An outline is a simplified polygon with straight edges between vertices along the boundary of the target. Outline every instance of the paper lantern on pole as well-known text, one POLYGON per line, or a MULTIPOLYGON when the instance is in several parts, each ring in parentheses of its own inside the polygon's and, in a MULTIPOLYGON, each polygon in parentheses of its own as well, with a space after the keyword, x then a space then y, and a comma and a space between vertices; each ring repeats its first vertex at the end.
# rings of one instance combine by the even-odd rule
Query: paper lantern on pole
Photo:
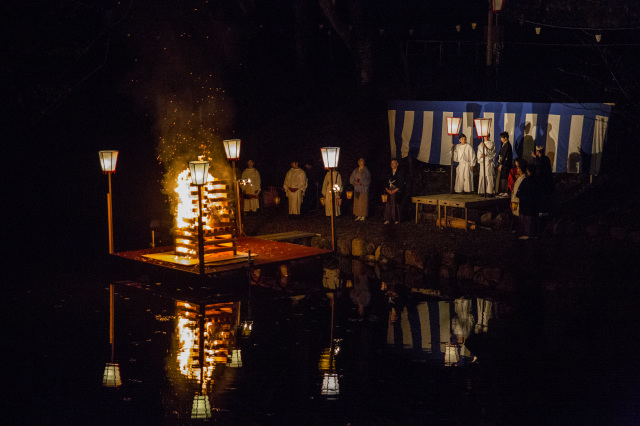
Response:
POLYGON ((505 1, 506 0, 492 0, 493 12, 495 13, 499 12, 503 9, 505 1))
POLYGON ((340 147, 321 147, 321 153, 325 169, 332 169, 338 167, 340 151, 340 147))
POLYGON ((228 140, 223 140, 223 142, 227 159, 231 161, 237 161, 240 155, 240 151, 241 139, 230 139, 228 140))
POLYGON ((210 402, 207 395, 196 395, 194 398, 192 407, 191 418, 194 419, 198 419, 211 418, 211 409, 210 402))
POLYGON ((119 364, 115 363, 107 363, 103 376, 103 385, 106 387, 119 387, 122 383, 120 373, 119 364))
POLYGON ((601 41, 601 34, 596 34, 595 37, 596 41, 599 42, 601 41))
POLYGON ((118 156, 119 151, 115 150, 103 150, 99 151, 99 155, 102 171, 105 173, 115 173, 118 156))
POLYGON ((192 184, 198 186, 206 184, 208 176, 209 162, 207 161, 190 161, 189 164, 191 176, 191 180, 192 184))
POLYGON ((491 119, 489 118, 480 118, 478 119, 474 119, 474 123, 476 131, 478 137, 482 138, 486 138, 490 135, 491 119))
POLYGON ((540 35, 541 31, 541 27, 535 27, 535 31, 537 35, 540 35))
POLYGON ((458 134, 459 133, 460 125, 461 127, 462 118, 458 117, 447 117, 447 127, 448 135, 453 136, 458 134))

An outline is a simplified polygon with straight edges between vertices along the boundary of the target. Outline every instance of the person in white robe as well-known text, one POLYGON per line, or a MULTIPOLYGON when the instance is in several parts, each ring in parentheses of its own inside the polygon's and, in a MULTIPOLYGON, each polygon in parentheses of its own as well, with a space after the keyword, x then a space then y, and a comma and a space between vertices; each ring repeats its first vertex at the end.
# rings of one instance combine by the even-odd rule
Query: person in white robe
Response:
POLYGON ((495 179, 495 170, 494 161, 496 152, 494 141, 486 140, 479 145, 477 151, 477 158, 480 165, 479 175, 478 194, 485 194, 485 177, 486 179, 486 190, 487 194, 494 195, 495 179))
POLYGON ((308 184, 305 172, 299 168, 297 161, 291 161, 291 168, 286 174, 283 186, 289 203, 289 215, 300 215, 300 207, 308 184))
POLYGON ((453 155, 453 161, 458 163, 456 170, 455 191, 456 193, 467 192, 473 192, 474 188, 473 175, 473 168, 476 163, 476 157, 473 148, 466 143, 466 137, 464 134, 460 134, 459 139, 460 143, 456 147, 452 143, 453 155))
POLYGON ((261 191, 261 183, 260 174, 257 169, 255 169, 253 160, 248 160, 246 169, 242 172, 241 181, 241 186, 243 194, 244 204, 243 210, 246 212, 256 212, 259 208, 259 195, 261 191))
MULTIPOLYGON (((332 197, 331 184, 331 177, 330 172, 327 172, 324 179, 322 187, 322 193, 324 197, 325 201, 325 212, 326 216, 331 216, 331 201, 332 197)), ((333 170, 333 183, 335 190, 335 200, 334 204, 335 208, 335 217, 340 216, 341 213, 340 208, 340 194, 342 191, 342 182, 340 174, 335 170, 333 170)))

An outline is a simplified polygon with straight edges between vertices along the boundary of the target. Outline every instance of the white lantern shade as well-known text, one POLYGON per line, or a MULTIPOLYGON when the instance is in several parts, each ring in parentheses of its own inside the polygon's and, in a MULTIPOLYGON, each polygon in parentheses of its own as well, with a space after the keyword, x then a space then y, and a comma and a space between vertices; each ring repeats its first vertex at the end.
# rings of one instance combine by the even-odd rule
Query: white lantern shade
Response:
POLYGON ((119 151, 113 150, 99 150, 99 155, 102 171, 105 173, 115 173, 116 169, 117 160, 119 151))
POLYGON ((474 123, 476 130, 477 135, 482 138, 487 137, 490 135, 491 119, 489 118, 481 118, 477 119, 474 119, 474 123))
POLYGON ((494 12, 498 12, 502 10, 505 2, 505 0, 493 0, 492 2, 493 6, 493 10, 494 12))
POLYGON ((458 117, 447 117, 447 127, 448 135, 452 135, 450 136, 456 135, 459 133, 460 125, 461 127, 462 118, 458 117))
POLYGON ((323 378, 321 393, 323 395, 334 396, 339 394, 339 388, 338 375, 335 373, 324 373, 323 378))
POLYGON ((326 169, 337 168, 339 161, 340 147, 322 147, 321 152, 322 156, 324 165, 326 169))
POLYGON ((193 185, 202 185, 206 184, 208 176, 209 162, 205 161, 198 160, 189 162, 191 181, 193 185))
POLYGON ((223 140, 223 142, 227 159, 231 161, 236 161, 240 158, 240 153, 241 139, 229 139, 227 140, 223 140))
POLYGON ((241 350, 239 349, 233 349, 230 356, 228 357, 227 362, 227 367, 235 368, 239 368, 242 367, 242 363, 241 350))
POLYGON ((118 363, 107 363, 103 376, 103 386, 108 387, 118 387, 122 385, 119 367, 118 363))
POLYGON ((194 398, 192 407, 191 418, 194 419, 198 419, 211 418, 211 408, 209 400, 207 395, 196 395, 194 398))

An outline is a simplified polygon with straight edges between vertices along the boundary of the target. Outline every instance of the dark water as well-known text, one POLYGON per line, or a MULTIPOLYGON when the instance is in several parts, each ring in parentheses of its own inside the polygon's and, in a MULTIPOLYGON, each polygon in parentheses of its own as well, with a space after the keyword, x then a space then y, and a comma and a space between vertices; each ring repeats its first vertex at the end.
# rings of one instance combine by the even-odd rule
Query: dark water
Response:
POLYGON ((122 282, 115 287, 115 360, 121 368, 122 385, 118 388, 102 387, 103 370, 110 359, 108 286, 99 273, 88 270, 31 283, 12 290, 7 300, 8 333, 3 338, 9 359, 6 376, 11 384, 10 419, 23 424, 187 424, 196 423, 268 425, 295 424, 430 425, 437 424, 634 424, 638 417, 638 367, 632 367, 635 344, 623 343, 620 323, 628 314, 626 303, 585 298, 575 303, 561 295, 551 297, 534 284, 513 295, 459 284, 435 283, 403 270, 383 270, 343 259, 338 281, 332 269, 305 286, 306 292, 280 291, 254 285, 250 294, 199 304, 189 300, 189 288, 165 289, 163 284, 122 282), (211 408, 211 418, 191 419, 194 397, 207 394, 211 408), (339 390, 322 395, 324 373, 337 373, 339 390), (205 330, 204 351, 200 351, 201 330, 205 330), (204 356, 205 373, 199 369, 204 356))

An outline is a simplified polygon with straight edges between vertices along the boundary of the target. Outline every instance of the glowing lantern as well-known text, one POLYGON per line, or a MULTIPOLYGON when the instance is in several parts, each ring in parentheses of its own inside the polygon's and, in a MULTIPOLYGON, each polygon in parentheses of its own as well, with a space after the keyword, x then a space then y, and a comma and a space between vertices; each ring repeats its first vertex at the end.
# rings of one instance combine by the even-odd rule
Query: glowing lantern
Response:
POLYGON ((193 402, 191 416, 192 419, 202 419, 211 417, 211 408, 209 400, 207 395, 196 395, 193 402))
POLYGON ((388 199, 388 194, 381 194, 381 198, 383 203, 386 203, 388 199))
POLYGON ((107 363, 103 376, 103 386, 108 387, 118 387, 122 385, 120 373, 119 364, 115 363, 107 363))
POLYGON ((346 194, 347 199, 352 199, 353 195, 353 191, 352 190, 348 190, 347 189, 346 194))
POLYGON ((330 169, 337 168, 338 166, 340 151, 340 147, 325 147, 321 148, 321 152, 323 160, 324 166, 326 169, 330 169))
POLYGON ((490 132, 491 123, 491 119, 489 118, 480 118, 478 119, 474 119, 474 123, 476 131, 478 137, 485 138, 489 136, 490 132))
POLYGON ((477 26, 477 23, 473 22, 472 24, 471 22, 471 26, 473 30, 475 30, 477 26))
POLYGON ((103 150, 99 151, 99 155, 102 171, 105 173, 115 173, 118 156, 119 151, 113 150, 103 150))
POLYGON ((190 161, 189 164, 191 175, 191 180, 192 184, 198 186, 205 185, 208 177, 209 161, 190 161))
POLYGON ((596 41, 599 42, 601 41, 601 34, 596 34, 595 37, 596 41))
POLYGON ((537 35, 540 35, 541 31, 541 27, 535 27, 535 31, 537 35))
POLYGON ((447 117, 447 129, 448 135, 454 136, 453 135, 458 135, 462 120, 462 118, 461 117, 447 117))
POLYGON ((231 161, 237 161, 240 155, 240 151, 241 139, 230 139, 228 140, 223 140, 223 142, 227 159, 231 161))
POLYGON ((461 27, 460 25, 456 25, 456 27, 455 27, 457 32, 460 32, 461 31, 461 27))
POLYGON ((505 1, 506 0, 492 0, 493 10, 494 13, 499 12, 503 9, 505 1))
POLYGON ((323 378, 321 393, 323 395, 334 396, 339 394, 339 388, 338 375, 335 373, 324 373, 323 378))

